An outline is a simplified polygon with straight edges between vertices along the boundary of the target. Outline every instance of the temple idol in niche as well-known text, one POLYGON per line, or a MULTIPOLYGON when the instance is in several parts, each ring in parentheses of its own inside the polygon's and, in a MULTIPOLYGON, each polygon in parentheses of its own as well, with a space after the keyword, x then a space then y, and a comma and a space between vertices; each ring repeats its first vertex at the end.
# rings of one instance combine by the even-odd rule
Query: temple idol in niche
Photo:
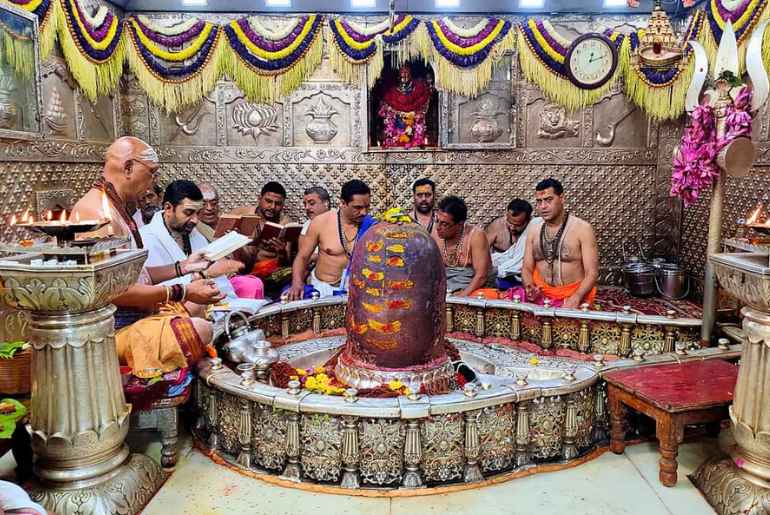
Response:
POLYGON ((398 69, 386 69, 371 94, 370 108, 374 113, 373 136, 372 143, 385 149, 392 148, 410 149, 434 146, 437 140, 437 104, 432 72, 429 68, 419 63, 402 64, 398 69))

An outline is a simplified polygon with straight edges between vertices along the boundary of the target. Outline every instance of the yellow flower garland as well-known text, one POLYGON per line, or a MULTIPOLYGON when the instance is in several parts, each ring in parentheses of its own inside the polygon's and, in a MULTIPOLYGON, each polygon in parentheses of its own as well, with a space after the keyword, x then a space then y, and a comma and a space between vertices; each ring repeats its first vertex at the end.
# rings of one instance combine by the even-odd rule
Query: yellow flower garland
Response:
MULTIPOLYGON (((760 0, 753 0, 751 2, 741 17, 733 23, 733 29, 736 31, 740 30, 751 18, 760 0)), ((724 29, 726 23, 719 12, 717 5, 717 0, 711 0, 711 11, 718 26, 722 29, 724 29)))
POLYGON ((86 27, 80 17, 76 6, 75 5, 76 0, 63 0, 69 2, 72 7, 73 16, 78 25, 83 36, 91 47, 97 50, 104 50, 108 48, 112 42, 117 31, 119 22, 117 16, 113 16, 108 33, 102 41, 97 41, 92 38, 86 27))
POLYGON ((189 46, 177 52, 173 52, 167 51, 159 47, 146 36, 135 19, 131 19, 131 23, 135 30, 140 41, 145 48, 156 57, 167 61, 176 62, 182 62, 195 56, 206 42, 214 28, 213 24, 207 22, 203 30, 189 46))
POLYGON ((357 41, 350 37, 345 29, 342 24, 340 19, 336 19, 334 23, 338 32, 347 45, 354 49, 359 50, 365 50, 367 49, 376 42, 376 38, 372 38, 367 41, 362 43, 357 41))
POLYGON ((562 55, 550 46, 550 45, 540 32, 534 19, 530 18, 527 23, 535 38, 542 49, 555 61, 561 64, 565 63, 564 62, 565 56, 562 55))
POLYGON ((496 26, 488 36, 478 43, 468 47, 462 47, 451 42, 444 34, 437 20, 433 20, 431 23, 436 34, 443 46, 444 46, 453 53, 464 56, 469 56, 475 54, 486 47, 498 37, 505 23, 504 20, 499 20, 496 26))
POLYGON ((282 50, 272 52, 263 50, 254 44, 243 32, 235 19, 230 24, 240 42, 253 54, 262 59, 268 61, 280 59, 288 56, 301 44, 312 30, 317 15, 310 15, 300 34, 292 43, 282 50))

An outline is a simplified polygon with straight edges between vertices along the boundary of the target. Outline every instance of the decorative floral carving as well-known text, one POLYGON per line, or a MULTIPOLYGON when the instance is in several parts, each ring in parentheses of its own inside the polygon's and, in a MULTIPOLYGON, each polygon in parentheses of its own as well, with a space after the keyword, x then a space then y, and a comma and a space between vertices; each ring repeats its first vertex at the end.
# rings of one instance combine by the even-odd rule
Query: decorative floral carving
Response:
POLYGON ((445 482, 462 478, 464 469, 464 426, 463 413, 451 414, 431 417, 423 422, 420 428, 423 447, 423 454, 421 467, 425 481, 445 482))
POLYGON ((402 477, 403 459, 402 451, 405 440, 405 429, 400 420, 373 419, 361 420, 359 431, 360 449, 361 458, 359 466, 361 477, 365 483, 381 486, 400 482, 402 477))
POLYGON ((515 457, 515 433, 514 404, 506 404, 482 409, 478 420, 481 452, 479 459, 483 472, 496 472, 509 468, 512 464, 515 457))
POLYGON ((342 428, 339 418, 326 415, 314 414, 310 415, 302 415, 301 422, 301 439, 302 445, 301 458, 302 470, 305 475, 317 481, 332 481, 336 482, 340 480, 342 468, 341 454, 342 436, 342 428))
POLYGON ((223 394, 218 403, 218 407, 219 411, 217 424, 219 436, 219 446, 222 451, 231 455, 237 456, 240 450, 239 436, 240 418, 240 403, 238 397, 227 394, 223 394))
POLYGON ((276 132, 280 129, 278 121, 278 112, 274 106, 263 104, 253 104, 245 101, 236 105, 233 109, 232 116, 234 127, 237 131, 246 136, 252 136, 255 142, 260 135, 276 132))
POLYGON ((495 141, 503 133, 503 129, 498 125, 497 117, 508 113, 498 110, 498 104, 494 96, 488 95, 481 102, 479 110, 471 114, 476 120, 470 128, 470 132, 475 141, 482 143, 487 143, 495 141))
POLYGON ((256 422, 253 426, 253 439, 251 445, 253 450, 256 463, 267 470, 282 471, 286 460, 287 412, 283 410, 275 409, 269 406, 265 406, 257 413, 256 405, 253 418, 256 422))
POLYGON ((562 450, 562 440, 565 417, 565 402, 558 396, 552 397, 543 397, 533 400, 530 405, 529 422, 530 431, 529 435, 531 456, 541 459, 548 459, 559 455, 562 450))

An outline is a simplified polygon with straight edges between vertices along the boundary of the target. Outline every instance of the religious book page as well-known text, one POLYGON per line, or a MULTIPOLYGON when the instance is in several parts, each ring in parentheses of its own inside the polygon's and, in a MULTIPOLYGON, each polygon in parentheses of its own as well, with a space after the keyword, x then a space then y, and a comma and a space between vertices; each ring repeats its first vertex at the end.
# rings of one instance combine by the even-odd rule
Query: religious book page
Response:
POLYGON ((259 240, 266 241, 273 238, 278 238, 292 244, 296 244, 302 230, 302 224, 290 223, 282 225, 271 222, 265 222, 265 223, 259 236, 259 240))
POLYGON ((232 231, 236 231, 245 236, 254 237, 261 221, 262 217, 258 215, 248 215, 226 214, 220 216, 217 226, 214 232, 214 237, 218 238, 232 231))
POLYGON ((211 261, 215 261, 222 258, 247 245, 253 240, 250 237, 243 235, 236 231, 231 231, 223 236, 213 241, 208 245, 202 249, 205 258, 211 261))

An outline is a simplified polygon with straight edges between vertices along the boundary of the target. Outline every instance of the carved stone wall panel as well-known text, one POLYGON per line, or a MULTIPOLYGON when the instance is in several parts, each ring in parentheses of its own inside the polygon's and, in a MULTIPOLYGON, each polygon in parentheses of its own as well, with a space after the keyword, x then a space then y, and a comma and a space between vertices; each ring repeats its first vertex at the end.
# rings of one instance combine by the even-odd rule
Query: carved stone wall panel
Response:
POLYGON ((78 92, 75 96, 76 100, 77 136, 79 140, 88 141, 110 143, 115 139, 116 133, 114 104, 115 100, 114 96, 99 97, 94 104, 78 92))
POLYGON ((75 125, 74 84, 65 64, 62 59, 52 58, 42 66, 41 71, 43 102, 43 131, 46 137, 70 139, 75 139, 77 135, 75 125))
POLYGON ((591 134, 591 146, 604 147, 646 147, 648 143, 648 119, 640 109, 634 105, 620 92, 616 92, 593 106, 593 130, 591 134))
POLYGON ((317 481, 325 482, 330 481, 337 482, 340 478, 342 467, 341 449, 342 445, 342 426, 338 417, 333 417, 323 414, 308 415, 304 414, 301 417, 301 462, 303 474, 317 481))
POLYGON ((526 147, 543 148, 580 147, 582 139, 582 117, 580 112, 574 113, 567 112, 565 108, 541 97, 527 105, 525 116, 526 121, 524 129, 526 147))
POLYGON ((147 96, 133 77, 129 76, 122 81, 121 85, 120 106, 122 125, 120 129, 122 135, 132 135, 149 142, 149 102, 147 96))
POLYGON ((215 145, 217 132, 216 119, 216 104, 206 96, 200 102, 176 114, 163 114, 160 119, 160 141, 165 145, 193 146, 200 145, 215 145))
MULTIPOLYGON (((270 104, 257 104, 249 102, 241 97, 227 104, 225 110, 226 132, 226 140, 228 145, 237 145, 267 147, 279 147, 283 144, 284 104, 280 103, 270 104)), ((204 135, 204 140, 210 145, 214 144, 214 134, 204 135)))
POLYGON ((350 147, 355 145, 352 128, 354 118, 358 118, 359 114, 354 111, 350 88, 332 89, 331 85, 322 84, 317 90, 294 92, 290 101, 290 108, 286 117, 290 125, 288 131, 290 135, 288 146, 313 146, 350 147))

